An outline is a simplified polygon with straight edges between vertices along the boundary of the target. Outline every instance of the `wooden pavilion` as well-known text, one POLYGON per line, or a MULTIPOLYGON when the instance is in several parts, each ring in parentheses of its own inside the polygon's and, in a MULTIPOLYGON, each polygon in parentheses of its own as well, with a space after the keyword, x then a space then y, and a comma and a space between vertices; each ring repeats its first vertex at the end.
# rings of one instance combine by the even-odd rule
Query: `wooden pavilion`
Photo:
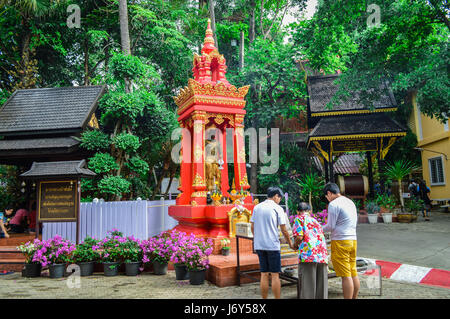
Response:
POLYGON ((331 102, 338 89, 336 82, 340 74, 326 75, 311 76, 307 78, 308 100, 307 107, 308 125, 311 130, 307 139, 307 146, 319 159, 325 170, 326 181, 335 182, 333 165, 341 154, 349 152, 366 152, 369 171, 369 194, 373 194, 374 186, 373 180, 372 165, 373 160, 377 157, 379 166, 383 165, 384 158, 397 139, 406 135, 407 129, 394 120, 388 113, 397 111, 397 105, 391 90, 386 83, 381 85, 381 93, 377 100, 373 102, 372 109, 359 102, 359 95, 356 91, 350 99, 336 103, 330 108, 331 102))

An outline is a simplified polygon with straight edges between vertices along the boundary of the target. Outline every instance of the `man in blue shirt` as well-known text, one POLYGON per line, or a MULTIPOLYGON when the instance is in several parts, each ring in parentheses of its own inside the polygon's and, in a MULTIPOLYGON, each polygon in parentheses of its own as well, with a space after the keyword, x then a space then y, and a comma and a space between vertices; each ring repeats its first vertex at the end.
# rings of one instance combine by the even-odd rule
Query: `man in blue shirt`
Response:
POLYGON ((267 199, 263 202, 255 206, 251 218, 251 227, 254 238, 254 248, 259 258, 261 277, 260 285, 262 298, 266 299, 268 295, 269 285, 269 275, 271 276, 272 290, 275 298, 278 299, 281 297, 281 285, 279 277, 281 270, 281 263, 280 242, 278 226, 279 225, 284 237, 293 250, 293 245, 286 227, 286 220, 284 211, 279 204, 284 195, 281 189, 277 187, 270 187, 267 192, 267 199))

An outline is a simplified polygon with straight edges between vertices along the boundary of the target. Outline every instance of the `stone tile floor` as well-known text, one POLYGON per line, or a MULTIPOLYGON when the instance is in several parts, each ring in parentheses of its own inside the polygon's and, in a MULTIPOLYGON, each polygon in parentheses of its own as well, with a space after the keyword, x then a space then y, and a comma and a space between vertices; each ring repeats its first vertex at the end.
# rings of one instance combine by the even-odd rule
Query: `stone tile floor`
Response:
MULTIPOLYGON (((23 278, 20 273, 16 273, 0 276, 0 298, 11 299, 138 299, 146 298, 155 299, 260 299, 259 283, 244 284, 240 287, 234 286, 220 288, 208 282, 199 286, 191 286, 188 281, 176 281, 174 271, 168 271, 167 275, 159 276, 149 273, 145 273, 135 277, 129 277, 122 275, 115 277, 105 277, 101 274, 88 277, 81 277, 80 288, 69 288, 69 284, 77 283, 70 277, 59 279, 51 279, 47 277, 35 278, 23 278)), ((368 289, 361 289, 361 299, 450 299, 450 289, 395 281, 387 279, 382 279, 382 296, 372 295, 367 295, 368 289)), ((340 282, 339 278, 329 279, 329 299, 341 299, 342 295, 340 282)), ((282 291, 282 299, 296 299, 296 286, 283 286, 282 291)), ((361 281, 365 283, 366 276, 361 276, 361 281)), ((268 298, 273 298, 271 291, 268 298)))

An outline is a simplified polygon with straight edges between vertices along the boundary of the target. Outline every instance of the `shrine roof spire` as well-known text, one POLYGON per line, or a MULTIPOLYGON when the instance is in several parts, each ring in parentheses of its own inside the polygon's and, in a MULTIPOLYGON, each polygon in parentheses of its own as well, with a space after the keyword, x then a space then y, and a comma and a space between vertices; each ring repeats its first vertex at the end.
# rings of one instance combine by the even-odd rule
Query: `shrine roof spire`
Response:
POLYGON ((203 53, 209 54, 213 51, 218 49, 215 47, 215 43, 213 35, 213 32, 211 28, 211 21, 212 20, 208 19, 207 29, 206 29, 204 41, 202 50, 200 51, 203 53))

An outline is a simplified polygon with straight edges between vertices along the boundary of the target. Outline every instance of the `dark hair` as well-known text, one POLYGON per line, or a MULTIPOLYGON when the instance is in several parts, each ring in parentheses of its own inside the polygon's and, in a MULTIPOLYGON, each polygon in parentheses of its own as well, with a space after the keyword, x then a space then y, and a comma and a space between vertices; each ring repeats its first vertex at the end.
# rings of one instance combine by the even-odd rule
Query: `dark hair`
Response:
POLYGON ((328 183, 324 186, 323 191, 324 195, 327 195, 328 190, 329 191, 334 194, 340 194, 340 190, 337 184, 333 183, 328 183))
POLYGON ((275 195, 279 195, 281 197, 285 196, 284 195, 283 191, 278 187, 269 187, 267 191, 267 197, 270 198, 274 197, 275 195))
POLYGON ((5 207, 5 211, 8 210, 14 209, 12 205, 6 205, 5 207))
POLYGON ((311 210, 311 206, 307 203, 305 202, 301 202, 298 206, 298 211, 300 212, 305 211, 309 211, 311 210))

